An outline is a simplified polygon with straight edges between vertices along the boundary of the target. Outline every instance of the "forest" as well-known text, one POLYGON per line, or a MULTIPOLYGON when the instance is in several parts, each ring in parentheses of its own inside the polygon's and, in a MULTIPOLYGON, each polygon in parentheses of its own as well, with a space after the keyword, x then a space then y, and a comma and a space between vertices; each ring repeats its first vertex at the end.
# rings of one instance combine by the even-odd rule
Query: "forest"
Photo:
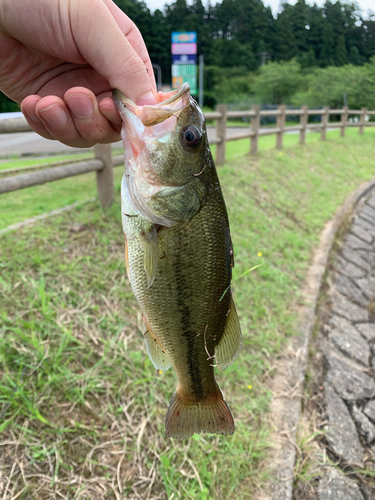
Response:
MULTIPOLYGON (((355 2, 326 1, 322 7, 307 4, 304 0, 298 0, 293 6, 284 1, 278 14, 274 16, 270 7, 266 7, 261 0, 223 0, 214 5, 209 4, 205 7, 200 0, 189 3, 184 0, 177 0, 152 13, 144 2, 137 0, 115 0, 116 4, 132 19, 141 31, 150 54, 151 60, 162 68, 163 84, 171 81, 171 31, 196 31, 198 36, 198 54, 203 54, 205 62, 205 104, 212 107, 218 102, 242 101, 245 96, 252 96, 251 101, 273 104, 283 102, 300 104, 301 99, 307 99, 305 103, 309 105, 321 105, 315 97, 320 85, 317 78, 327 83, 331 90, 325 93, 321 104, 328 105, 337 101, 337 95, 343 96, 343 86, 353 84, 355 80, 366 80, 375 73, 375 41, 375 15, 363 19, 355 2), (332 83, 332 77, 342 79, 332 83), (264 81, 269 92, 264 92, 264 81), (335 82, 340 88, 333 89, 335 82)), ((354 97, 361 89, 347 90, 353 105, 360 106, 362 98, 354 97)), ((15 109, 14 105, 0 96, 0 111, 15 109)), ((364 105, 371 106, 367 101, 364 105)))

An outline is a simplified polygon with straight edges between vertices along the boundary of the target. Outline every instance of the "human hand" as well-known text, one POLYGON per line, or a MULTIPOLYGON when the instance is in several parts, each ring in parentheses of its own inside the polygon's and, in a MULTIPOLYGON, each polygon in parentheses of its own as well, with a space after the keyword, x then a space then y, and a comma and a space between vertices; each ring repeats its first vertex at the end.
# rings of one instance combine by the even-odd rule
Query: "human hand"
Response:
POLYGON ((151 62, 141 34, 132 21, 110 0, 0 0, 0 88, 8 97, 21 104, 21 109, 32 129, 45 138, 56 139, 65 144, 76 147, 89 147, 98 142, 104 143, 120 140, 121 121, 110 96, 113 88, 118 89, 139 104, 154 104, 156 100, 153 95, 156 87, 151 62))

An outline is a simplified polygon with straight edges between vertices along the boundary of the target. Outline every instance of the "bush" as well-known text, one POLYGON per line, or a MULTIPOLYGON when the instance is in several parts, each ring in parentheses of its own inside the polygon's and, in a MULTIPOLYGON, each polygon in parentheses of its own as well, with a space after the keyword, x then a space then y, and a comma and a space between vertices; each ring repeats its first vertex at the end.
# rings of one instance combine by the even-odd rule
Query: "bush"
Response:
POLYGON ((292 102, 297 105, 306 105, 310 107, 317 107, 328 106, 331 108, 341 108, 344 104, 344 94, 347 94, 347 100, 349 108, 356 109, 363 107, 367 107, 370 109, 375 109, 375 89, 374 85, 375 77, 375 57, 373 57, 370 62, 360 66, 355 66, 351 64, 339 67, 330 67, 322 69, 316 69, 308 77, 307 91, 298 93, 293 97, 292 102))
POLYGON ((306 77, 302 74, 300 65, 295 59, 285 62, 270 62, 262 67, 260 73, 254 77, 252 87, 252 92, 256 95, 259 102, 271 104, 288 104, 292 102, 292 96, 301 91, 306 87, 306 77))
POLYGON ((245 67, 223 68, 215 66, 207 66, 205 69, 205 104, 213 108, 218 103, 236 103, 248 100, 251 93, 251 89, 253 78, 253 73, 249 72, 245 67))

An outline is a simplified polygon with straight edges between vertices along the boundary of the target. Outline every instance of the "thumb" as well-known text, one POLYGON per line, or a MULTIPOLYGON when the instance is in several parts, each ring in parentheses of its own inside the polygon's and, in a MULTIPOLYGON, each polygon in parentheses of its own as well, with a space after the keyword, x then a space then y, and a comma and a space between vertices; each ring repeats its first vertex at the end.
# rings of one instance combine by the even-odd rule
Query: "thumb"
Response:
POLYGON ((71 10, 70 14, 72 34, 78 49, 86 61, 99 73, 106 78, 112 88, 117 88, 135 102, 143 104, 156 102, 153 93, 153 75, 152 68, 148 53, 140 33, 132 21, 123 14, 126 22, 122 18, 121 29, 107 5, 101 0, 81 0, 70 2, 71 10), (152 81, 149 75, 150 69, 152 73, 152 81), (137 53, 133 46, 137 47, 137 53))

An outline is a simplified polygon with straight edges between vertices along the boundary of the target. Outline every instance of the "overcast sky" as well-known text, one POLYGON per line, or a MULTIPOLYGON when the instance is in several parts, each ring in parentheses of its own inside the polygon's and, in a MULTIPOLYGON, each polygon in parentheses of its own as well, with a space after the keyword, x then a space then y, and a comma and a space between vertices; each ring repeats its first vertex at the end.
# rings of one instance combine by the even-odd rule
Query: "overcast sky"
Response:
MULTIPOLYGON (((375 14, 375 4, 374 0, 357 0, 358 5, 362 10, 364 15, 367 16, 369 9, 375 14)), ((145 1, 149 8, 153 11, 158 8, 162 10, 163 6, 167 3, 172 3, 172 1, 158 0, 145 0, 145 1)), ((271 7, 275 16, 278 10, 280 4, 280 0, 263 0, 264 4, 271 7)), ((316 3, 319 5, 323 5, 325 0, 316 0, 315 2, 311 0, 307 2, 311 4, 316 3)), ((216 4, 218 0, 211 0, 211 4, 216 4)), ((203 4, 207 4, 207 0, 203 0, 203 4)), ((288 2, 292 4, 296 2, 292 1, 288 2)))

